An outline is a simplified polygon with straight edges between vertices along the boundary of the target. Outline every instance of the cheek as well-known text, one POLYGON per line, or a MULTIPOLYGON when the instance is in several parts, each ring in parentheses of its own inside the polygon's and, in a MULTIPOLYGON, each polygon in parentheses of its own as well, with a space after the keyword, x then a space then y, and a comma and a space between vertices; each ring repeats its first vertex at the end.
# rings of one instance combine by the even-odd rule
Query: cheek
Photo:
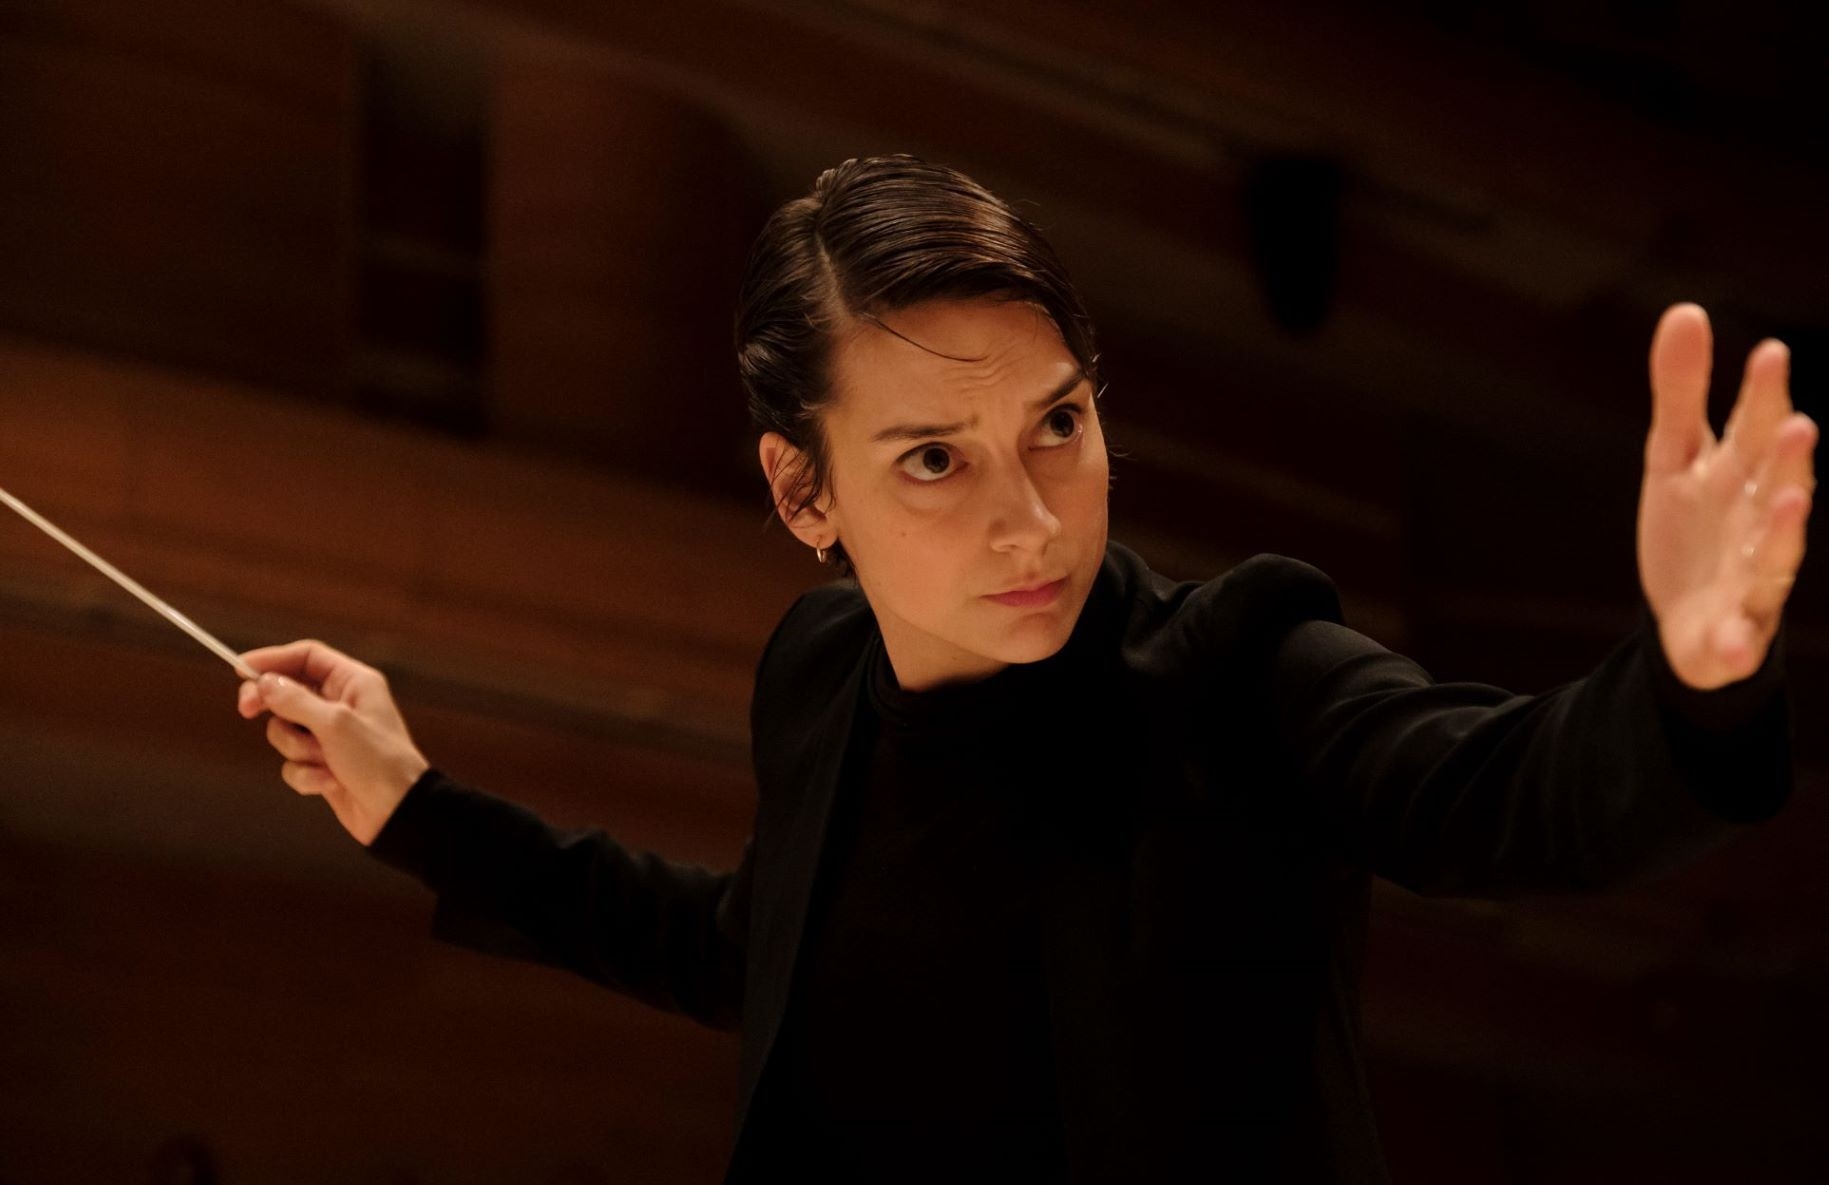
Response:
POLYGON ((1109 462, 1100 443, 1088 440, 1086 456, 1082 464, 1077 465, 1062 494, 1064 503, 1060 510, 1065 515, 1070 514, 1075 521, 1091 527, 1103 521, 1109 498, 1109 462))
POLYGON ((925 634, 957 640, 969 626, 962 618, 961 590, 967 587, 973 574, 961 563, 960 548, 946 533, 918 530, 904 534, 891 530, 875 538, 876 548, 863 578, 869 600, 925 634))
POLYGON ((920 490, 904 497, 887 490, 857 517, 852 531, 859 563, 868 565, 880 590, 906 613, 919 613, 924 606, 934 606, 945 600, 964 566, 962 540, 967 537, 960 517, 969 510, 955 499, 922 496, 920 490))
POLYGON ((904 507, 895 521, 895 530, 881 541, 911 603, 937 608, 951 601, 963 577, 969 575, 976 557, 972 546, 976 536, 969 506, 937 502, 933 508, 904 507))

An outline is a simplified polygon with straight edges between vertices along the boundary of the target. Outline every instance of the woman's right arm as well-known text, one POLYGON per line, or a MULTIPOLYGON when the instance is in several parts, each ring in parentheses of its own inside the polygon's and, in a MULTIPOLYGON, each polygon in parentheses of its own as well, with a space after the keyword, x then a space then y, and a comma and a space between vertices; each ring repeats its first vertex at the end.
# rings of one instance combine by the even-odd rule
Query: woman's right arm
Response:
POLYGON ((559 966, 651 1004, 720 1028, 736 1028, 740 1018, 750 875, 750 848, 735 871, 721 873, 625 848, 599 829, 556 829, 526 807, 459 783, 429 764, 413 744, 381 673, 313 639, 247 652, 242 657, 265 675, 241 686, 239 709, 248 718, 270 708, 268 739, 286 760, 280 776, 299 793, 324 796, 341 824, 377 858, 420 879, 437 894, 433 936, 477 951, 559 966))
POLYGON ((679 1012, 714 1028, 735 1029, 740 1021, 751 863, 749 843, 736 871, 718 872, 623 846, 599 828, 558 829, 524 806, 460 783, 431 767, 415 783, 369 848, 373 856, 420 879, 438 894, 431 931, 436 938, 485 953, 561 967, 664 1010, 679 1012))

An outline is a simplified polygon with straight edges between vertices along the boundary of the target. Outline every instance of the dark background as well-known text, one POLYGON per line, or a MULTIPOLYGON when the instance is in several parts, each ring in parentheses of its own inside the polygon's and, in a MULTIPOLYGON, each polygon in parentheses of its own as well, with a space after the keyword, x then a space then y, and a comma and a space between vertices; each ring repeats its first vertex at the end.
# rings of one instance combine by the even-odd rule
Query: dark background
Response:
MULTIPOLYGON (((1191 0, 672 0, 667 6, 568 1, 10 0, 0 7, 0 482, 239 648, 315 635, 387 670, 422 750, 457 776, 681 860, 733 864, 754 808, 745 709, 759 647, 787 603, 824 573, 769 512, 730 354, 729 319, 745 250, 769 211, 844 157, 905 150, 964 168, 1037 218, 1073 270, 1102 332, 1115 534, 1171 576, 1204 579, 1261 550, 1305 558, 1339 582, 1351 624, 1448 678, 1540 692, 1581 676, 1631 628, 1650 332, 1669 303, 1696 299, 1714 318, 1718 429, 1754 343, 1771 334, 1793 346, 1793 400, 1820 421, 1829 357, 1829 34, 1815 4, 1635 2, 1271 6, 1191 0)), ((292 795, 225 666, 13 515, 0 522, 0 1182, 715 1182, 729 1144, 736 1042, 545 969, 483 959, 430 942, 428 894, 365 856, 318 803, 292 795)), ((1823 589, 1807 558, 1788 611, 1799 792, 1781 815, 1668 877, 1603 896, 1492 903, 1424 899, 1378 883, 1364 1024, 1375 1104, 1400 1184, 1824 1181, 1829 972, 1823 589)))

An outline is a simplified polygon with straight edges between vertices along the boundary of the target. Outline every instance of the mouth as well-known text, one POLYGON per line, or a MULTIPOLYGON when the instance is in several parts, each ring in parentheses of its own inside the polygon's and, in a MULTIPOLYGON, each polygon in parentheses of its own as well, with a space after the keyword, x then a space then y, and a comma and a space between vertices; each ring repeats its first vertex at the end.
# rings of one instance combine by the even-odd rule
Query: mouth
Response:
POLYGON ((998 603, 1020 607, 1032 607, 1049 603, 1065 588, 1066 576, 1055 580, 1038 584, 1032 584, 996 594, 991 594, 986 598, 998 603))

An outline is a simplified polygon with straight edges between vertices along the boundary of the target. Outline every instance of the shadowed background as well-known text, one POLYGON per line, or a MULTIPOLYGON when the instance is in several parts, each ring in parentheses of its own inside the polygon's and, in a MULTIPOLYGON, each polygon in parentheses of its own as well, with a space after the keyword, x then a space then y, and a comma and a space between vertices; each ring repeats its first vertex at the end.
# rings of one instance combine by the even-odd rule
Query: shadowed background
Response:
MULTIPOLYGON (((421 749, 459 778, 678 859, 733 865, 754 810, 746 705, 760 644, 791 599, 826 573, 768 514, 728 338, 743 254, 769 211, 845 157, 904 150, 963 168, 1038 220, 1064 257, 1100 326, 1115 472, 1111 530, 1171 577, 1206 579, 1260 550, 1307 559, 1339 582, 1350 624, 1447 678, 1539 692, 1581 676, 1629 631, 1637 590, 1633 526, 1650 405, 1645 359, 1658 313, 1691 298, 1714 319, 1718 429, 1753 344, 1770 334, 1792 345, 1794 402, 1820 421, 1829 355, 1829 37, 1798 5, 1646 1, 1281 7, 1185 0, 676 0, 665 6, 554 1, 10 0, 0 14, 0 486, 6 486, 238 648, 315 635, 386 670, 421 749)), ((321 806, 286 789, 259 723, 238 718, 228 668, 13 515, 0 547, 0 1182, 715 1182, 730 1144, 736 1041, 550 971, 434 945, 425 890, 366 857, 321 806)), ((1479 903, 1420 898, 1378 881, 1364 995, 1371 1092, 1398 1182, 1821 1181, 1829 1172, 1821 1066, 1829 1048, 1829 811, 1822 796, 1825 629, 1812 556, 1788 608, 1799 793, 1779 817, 1666 878, 1601 897, 1479 903)))

